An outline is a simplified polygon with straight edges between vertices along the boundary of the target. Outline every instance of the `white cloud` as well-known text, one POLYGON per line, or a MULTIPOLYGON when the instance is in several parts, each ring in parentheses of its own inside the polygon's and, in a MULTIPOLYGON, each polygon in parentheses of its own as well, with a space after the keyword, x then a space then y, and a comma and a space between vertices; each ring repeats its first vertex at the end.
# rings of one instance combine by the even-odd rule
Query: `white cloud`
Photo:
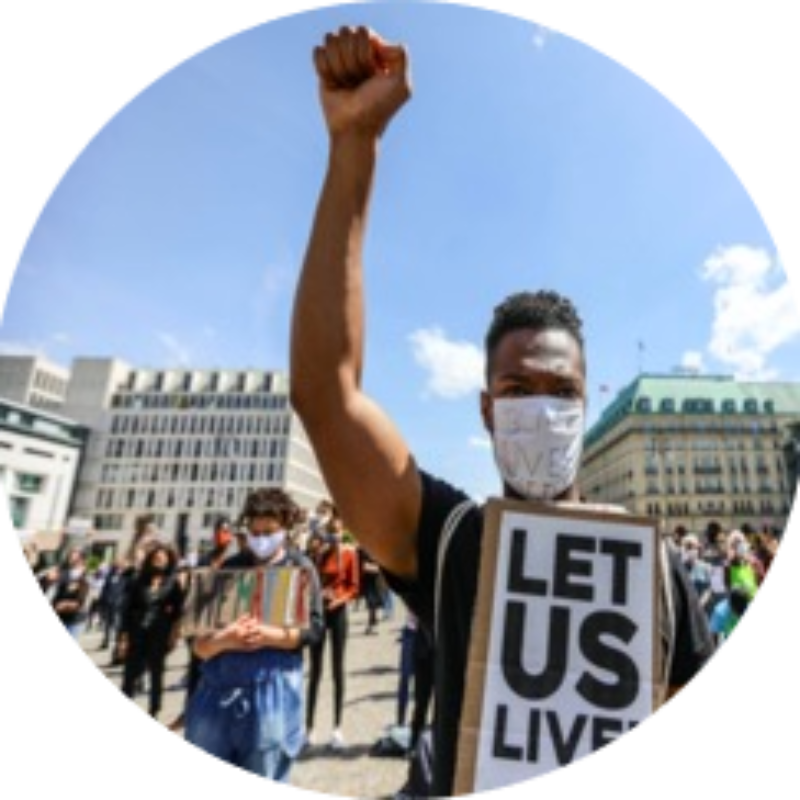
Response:
POLYGON ((767 380, 776 377, 776 371, 768 366, 767 360, 773 351, 800 335, 800 316, 795 300, 777 259, 764 250, 742 245, 736 245, 718 249, 702 264, 701 278, 716 285, 714 300, 714 318, 708 352, 717 360, 733 369, 738 378, 767 380))
POLYGON ((170 365, 177 368, 190 366, 192 363, 192 357, 191 350, 177 339, 174 335, 162 332, 157 332, 157 339, 167 352, 167 356, 170 361, 170 365))
POLYGON ((539 50, 543 49, 548 41, 554 34, 554 32, 548 28, 542 25, 536 25, 535 28, 532 40, 535 47, 539 50))
POLYGON ((475 392, 483 386, 484 359, 481 349, 469 342, 449 340, 439 327, 415 330, 409 337, 415 361, 428 373, 426 389, 434 395, 448 399, 455 399, 475 392))
POLYGON ((469 442, 470 447, 481 449, 492 449, 492 442, 490 437, 483 435, 474 435, 469 437, 468 444, 469 442))
POLYGON ((698 351, 686 351, 681 360, 681 369, 687 372, 698 373, 703 373, 705 370, 704 358, 702 353, 698 351))

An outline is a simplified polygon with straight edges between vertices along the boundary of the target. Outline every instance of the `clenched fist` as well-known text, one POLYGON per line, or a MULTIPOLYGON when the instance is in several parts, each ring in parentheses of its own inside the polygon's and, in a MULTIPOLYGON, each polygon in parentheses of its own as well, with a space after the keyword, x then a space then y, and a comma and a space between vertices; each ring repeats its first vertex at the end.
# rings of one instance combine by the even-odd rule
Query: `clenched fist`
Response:
POLYGON ((324 44, 314 49, 314 62, 320 81, 321 102, 329 132, 332 137, 344 134, 355 133, 377 138, 382 134, 392 117, 411 95, 411 89, 407 55, 404 47, 387 43, 374 32, 364 27, 356 28, 341 28, 338 33, 326 35, 324 44))

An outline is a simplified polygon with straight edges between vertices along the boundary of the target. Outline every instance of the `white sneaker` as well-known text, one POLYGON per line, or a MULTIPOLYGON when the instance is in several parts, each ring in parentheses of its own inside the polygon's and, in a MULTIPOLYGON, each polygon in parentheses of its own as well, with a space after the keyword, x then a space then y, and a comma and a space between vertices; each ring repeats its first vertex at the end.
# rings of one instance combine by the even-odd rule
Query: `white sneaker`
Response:
POLYGON ((340 751, 344 750, 346 746, 344 738, 340 730, 336 729, 333 733, 328 746, 330 750, 336 751, 340 751))

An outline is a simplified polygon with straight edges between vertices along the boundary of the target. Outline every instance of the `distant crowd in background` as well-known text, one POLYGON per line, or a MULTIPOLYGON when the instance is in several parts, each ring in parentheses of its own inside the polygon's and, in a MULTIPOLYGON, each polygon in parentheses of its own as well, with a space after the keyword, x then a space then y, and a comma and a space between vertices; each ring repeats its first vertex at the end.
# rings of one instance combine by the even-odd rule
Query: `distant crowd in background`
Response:
MULTIPOLYGON (((127 552, 111 562, 92 563, 92 557, 79 548, 71 547, 60 564, 37 572, 39 583, 65 627, 76 639, 91 630, 101 635, 99 648, 110 652, 106 667, 121 669, 121 690, 132 698, 145 691, 149 713, 156 719, 161 711, 167 658, 183 639, 188 651, 184 709, 178 717, 166 722, 173 731, 184 730, 186 738, 224 760, 276 780, 287 780, 291 762, 301 755, 312 756, 320 750, 343 751, 348 747, 342 731, 347 677, 346 658, 351 608, 366 611, 364 635, 371 636, 396 616, 395 602, 375 561, 351 539, 332 502, 324 500, 311 512, 293 506, 287 495, 276 489, 253 491, 240 519, 218 518, 210 542, 204 542, 199 552, 179 558, 177 547, 162 537, 151 516, 140 516, 127 552), (273 644, 256 647, 239 643, 217 649, 182 635, 181 621, 193 568, 237 569, 284 563, 288 553, 313 567, 318 586, 321 614, 315 631, 291 648, 302 661, 286 666, 285 673, 298 672, 305 686, 305 696, 292 713, 286 709, 294 704, 288 688, 278 707, 250 714, 251 706, 236 694, 236 685, 224 685, 222 697, 215 697, 214 708, 231 707, 234 717, 226 720, 223 713, 204 713, 204 696, 226 679, 222 672, 235 676, 234 683, 258 683, 264 671, 273 671, 279 647, 273 644), (255 756, 261 734, 242 733, 240 742, 219 741, 223 730, 231 732, 234 718, 260 715, 281 718, 280 735, 290 740, 289 726, 299 724, 299 735, 291 746, 274 748, 280 757, 255 756), (321 738, 315 733, 319 687, 327 662, 334 691, 330 736, 321 738), (252 504, 261 500, 262 508, 252 513, 252 504), (260 525, 272 515, 275 525, 260 525), (250 650, 262 653, 254 658, 250 650)), ((433 685, 432 646, 412 615, 406 611, 396 640, 398 676, 396 710, 383 738, 374 743, 373 755, 405 757, 414 750, 427 724, 433 685)), ((263 698, 253 698, 252 708, 264 708, 263 698)))
POLYGON ((781 531, 772 526, 765 524, 758 530, 746 522, 740 529, 725 531, 717 521, 710 521, 701 537, 680 526, 676 528, 671 538, 671 545, 678 548, 691 583, 708 618, 711 630, 718 645, 729 637, 742 618, 768 573, 779 548, 781 531))

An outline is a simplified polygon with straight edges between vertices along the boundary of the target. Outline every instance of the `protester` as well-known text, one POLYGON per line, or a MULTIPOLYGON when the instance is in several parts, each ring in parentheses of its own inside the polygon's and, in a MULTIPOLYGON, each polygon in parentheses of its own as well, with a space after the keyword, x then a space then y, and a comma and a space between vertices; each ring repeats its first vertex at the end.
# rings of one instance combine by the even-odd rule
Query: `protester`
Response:
POLYGON ((68 552, 65 562, 61 568, 53 585, 52 600, 52 606, 57 616, 73 638, 78 638, 82 632, 87 618, 87 605, 90 588, 83 554, 78 548, 74 548, 68 552))
POLYGON ((752 558, 749 544, 743 532, 739 530, 733 530, 728 539, 728 556, 725 575, 726 586, 728 590, 739 587, 744 590, 750 600, 754 597, 763 576, 758 563, 752 558))
POLYGON ((779 539, 777 529, 765 524, 760 532, 755 535, 754 555, 758 559, 762 566, 764 579, 768 573, 774 559, 777 554, 779 539))
POLYGON ((381 578, 379 566, 363 548, 358 547, 360 592, 359 597, 364 599, 368 613, 368 620, 365 632, 366 636, 378 633, 379 617, 378 611, 384 608, 381 586, 381 578))
POLYGON ((300 552, 287 546, 287 537, 297 515, 297 506, 287 493, 277 487, 255 490, 248 496, 240 519, 247 532, 247 548, 223 562, 221 569, 250 570, 266 567, 290 566, 305 570, 311 582, 310 626, 306 629, 270 625, 250 615, 246 615, 216 632, 195 638, 195 652, 203 661, 199 684, 190 698, 186 714, 186 739, 214 756, 243 769, 277 781, 286 781, 293 763, 303 746, 303 665, 302 648, 320 638, 323 624, 320 591, 313 566, 300 552))
MULTIPOLYGON (((387 43, 362 27, 330 34, 314 52, 321 102, 330 138, 328 169, 314 222, 294 306, 291 357, 291 400, 309 436, 335 502, 360 544, 378 561, 391 584, 435 636, 434 796, 452 795, 473 608, 476 594, 483 523, 483 511, 461 492, 421 470, 392 422, 361 388, 364 343, 363 246, 380 141, 392 117, 411 95, 406 49, 387 43), (459 556, 438 564, 438 539, 449 515, 458 508, 464 512, 453 534, 459 556), (434 588, 441 567, 439 617, 434 620, 434 588)), ((486 341, 486 388, 480 400, 484 425, 496 443, 506 435, 503 425, 509 410, 519 404, 537 409, 543 432, 526 440, 531 465, 550 461, 540 456, 556 443, 566 454, 556 485, 531 491, 499 467, 507 497, 579 502, 577 479, 586 397, 586 367, 580 319, 569 301, 549 291, 535 294, 517 294, 498 307, 486 341), (564 440, 553 426, 554 421, 564 432, 564 440)), ((714 651, 708 627, 678 557, 668 556, 672 606, 675 610, 674 653, 669 681, 673 692, 694 676, 714 651)))
POLYGON ((330 639, 331 655, 331 667, 334 696, 333 719, 333 730, 328 746, 334 750, 342 750, 345 746, 342 728, 346 682, 345 669, 346 644, 349 630, 348 604, 359 595, 359 564, 355 548, 343 542, 344 526, 337 509, 332 504, 328 504, 329 513, 324 529, 319 529, 316 538, 319 544, 315 545, 315 564, 320 579, 324 609, 324 630, 319 640, 312 645, 309 652, 310 662, 306 715, 306 739, 309 746, 314 744, 314 725, 318 692, 323 670, 323 658, 327 640, 330 639))
POLYGON ((124 662, 122 690, 128 697, 134 698, 140 680, 147 671, 149 680, 149 713, 156 718, 161 709, 164 674, 167 656, 176 644, 184 596, 183 588, 176 574, 178 558, 176 552, 169 546, 159 543, 151 546, 145 554, 139 571, 127 586, 118 641, 119 656, 124 662))
POLYGON ((710 614, 719 602, 727 598, 728 591, 725 578, 728 558, 727 534, 716 520, 712 520, 707 523, 705 534, 705 541, 701 556, 703 560, 709 565, 711 571, 710 580, 711 596, 706 607, 710 614))
POLYGON ((134 524, 134 533, 132 538, 125 558, 133 565, 134 569, 139 569, 144 560, 150 546, 159 541, 159 533, 153 514, 144 514, 137 517, 134 524))
POLYGON ((700 543, 698 537, 693 534, 686 534, 680 542, 682 559, 690 582, 694 588, 701 606, 704 610, 709 611, 712 598, 711 580, 712 574, 712 567, 700 557, 700 543))
POLYGON ((711 630, 718 647, 729 637, 737 626, 747 609, 752 598, 746 589, 740 586, 734 586, 730 591, 728 597, 719 602, 714 608, 710 622, 711 630))

